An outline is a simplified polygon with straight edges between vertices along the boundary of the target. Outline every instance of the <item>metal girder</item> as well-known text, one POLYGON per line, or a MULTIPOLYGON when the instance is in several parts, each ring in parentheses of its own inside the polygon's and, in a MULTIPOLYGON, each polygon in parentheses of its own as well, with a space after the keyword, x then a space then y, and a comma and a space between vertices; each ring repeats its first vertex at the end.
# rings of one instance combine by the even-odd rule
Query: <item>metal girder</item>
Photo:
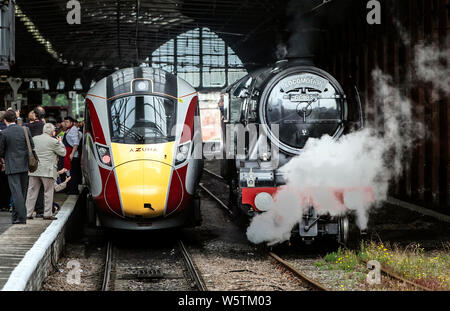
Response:
MULTIPOLYGON (((109 68, 120 67, 138 63, 144 59, 165 42, 188 30, 206 26, 218 34, 245 62, 267 62, 270 55, 270 49, 276 45, 276 33, 284 27, 283 23, 286 18, 286 9, 291 0, 214 0, 143 0, 81 0, 81 25, 69 25, 66 20, 67 13, 66 0, 16 0, 17 4, 35 25, 44 38, 49 41, 61 60, 78 64, 101 64, 109 68)), ((27 31, 25 26, 21 25, 17 35, 20 40, 18 66, 30 67, 26 55, 32 51, 39 55, 34 57, 46 64, 59 61, 48 56, 46 52, 27 31)), ((306 3, 305 13, 316 7, 323 0, 299 0, 306 3)), ((16 24, 23 23, 17 19, 16 24)))

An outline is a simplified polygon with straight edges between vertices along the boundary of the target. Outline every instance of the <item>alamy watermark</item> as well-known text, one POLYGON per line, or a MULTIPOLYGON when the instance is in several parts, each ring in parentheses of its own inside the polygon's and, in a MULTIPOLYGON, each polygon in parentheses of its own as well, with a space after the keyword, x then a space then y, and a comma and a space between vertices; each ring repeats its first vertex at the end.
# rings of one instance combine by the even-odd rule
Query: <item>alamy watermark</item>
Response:
MULTIPOLYGON (((81 24, 81 3, 77 0, 71 0, 67 2, 66 7, 69 10, 67 14, 66 19, 67 23, 71 25, 76 24, 81 24)), ((368 24, 372 25, 377 24, 381 24, 381 3, 377 0, 371 0, 367 2, 366 8, 370 10, 367 15, 366 19, 368 24)))
POLYGON ((372 271, 367 274, 366 281, 369 285, 377 285, 381 284, 381 265, 378 261, 374 260, 372 260, 367 263, 367 268, 372 271))
MULTIPOLYGON (((77 0, 71 0, 67 2, 66 7, 69 10, 66 17, 67 23, 70 25, 77 24, 81 24, 81 3, 77 0)), ((375 24, 380 25, 381 23, 381 3, 377 0, 371 0, 367 2, 366 8, 370 10, 367 15, 366 19, 368 24, 373 25, 375 24)))
POLYGON ((79 1, 75 0, 71 0, 67 2, 66 7, 69 10, 66 17, 66 20, 69 25, 77 24, 81 24, 81 5, 79 1))
MULTIPOLYGON (((279 124, 271 124, 270 126, 265 124, 248 124, 244 126, 243 124, 227 124, 221 134, 222 138, 220 141, 207 141, 202 143, 201 138, 198 134, 200 125, 200 118, 196 116, 193 129, 185 124, 178 124, 173 126, 170 132, 172 137, 181 136, 181 141, 192 141, 192 152, 188 153, 187 158, 192 159, 219 160, 230 159, 245 160, 261 160, 265 162, 270 162, 272 167, 277 168, 279 164, 279 150, 281 141, 279 136, 279 124)), ((118 130, 119 137, 125 137, 127 133, 126 131, 118 130)), ((130 147, 130 152, 143 152, 146 150, 136 150, 130 147)))
POLYGON ((81 283, 81 271, 82 273, 80 261, 75 260, 69 260, 71 261, 67 262, 66 268, 69 269, 69 270, 66 277, 66 281, 68 284, 75 285, 80 285, 81 283))
POLYGON ((379 1, 377 0, 371 0, 367 2, 367 6, 366 6, 370 11, 368 12, 366 20, 369 25, 373 25, 375 24, 380 25, 381 23, 381 5, 379 1))

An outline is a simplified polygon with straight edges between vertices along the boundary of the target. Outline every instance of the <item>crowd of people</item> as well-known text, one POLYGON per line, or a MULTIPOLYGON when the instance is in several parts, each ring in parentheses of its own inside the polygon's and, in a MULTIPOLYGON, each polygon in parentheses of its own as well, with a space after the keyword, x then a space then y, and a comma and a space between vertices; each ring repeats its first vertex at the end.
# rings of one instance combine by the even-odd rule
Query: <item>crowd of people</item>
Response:
POLYGON ((83 122, 79 122, 70 116, 52 123, 45 120, 45 108, 38 106, 28 113, 27 121, 20 118, 20 112, 9 109, 0 113, 0 209, 12 212, 12 224, 26 224, 27 219, 40 218, 47 220, 56 220, 55 214, 59 207, 53 200, 55 191, 65 191, 69 194, 79 194, 78 187, 82 182, 81 165, 81 149, 83 122), (29 172, 29 145, 38 160, 37 170, 29 172))

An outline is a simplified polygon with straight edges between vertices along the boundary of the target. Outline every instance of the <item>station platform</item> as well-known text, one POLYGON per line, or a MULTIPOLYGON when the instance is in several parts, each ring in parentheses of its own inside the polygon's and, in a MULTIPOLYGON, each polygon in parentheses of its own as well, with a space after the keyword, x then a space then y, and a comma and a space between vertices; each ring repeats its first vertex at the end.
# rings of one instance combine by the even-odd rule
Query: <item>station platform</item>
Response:
POLYGON ((65 231, 70 220, 79 196, 60 193, 55 193, 54 201, 59 204, 60 209, 56 215, 57 220, 44 220, 41 218, 35 218, 31 220, 27 220, 27 224, 23 225, 11 225, 11 212, 0 212, 0 289, 7 291, 39 290, 41 285, 52 265, 52 263, 56 262, 64 246, 65 240, 65 231))

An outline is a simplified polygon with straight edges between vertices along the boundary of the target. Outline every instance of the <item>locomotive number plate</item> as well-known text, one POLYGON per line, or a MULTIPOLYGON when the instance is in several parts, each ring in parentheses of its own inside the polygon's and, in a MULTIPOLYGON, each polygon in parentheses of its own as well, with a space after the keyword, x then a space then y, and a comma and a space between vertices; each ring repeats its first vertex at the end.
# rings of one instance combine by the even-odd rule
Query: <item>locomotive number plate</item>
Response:
POLYGON ((291 94, 289 100, 292 102, 311 102, 315 101, 318 97, 317 95, 307 94, 291 94))

